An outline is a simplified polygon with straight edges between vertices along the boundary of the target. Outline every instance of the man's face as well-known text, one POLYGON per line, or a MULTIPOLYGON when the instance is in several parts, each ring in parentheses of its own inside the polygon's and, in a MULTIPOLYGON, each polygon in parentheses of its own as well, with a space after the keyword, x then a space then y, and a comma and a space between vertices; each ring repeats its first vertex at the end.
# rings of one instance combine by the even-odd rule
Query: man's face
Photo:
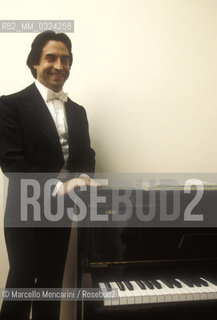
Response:
POLYGON ((37 80, 45 86, 53 91, 57 92, 61 90, 65 82, 69 76, 70 67, 69 62, 70 64, 70 59, 69 52, 67 48, 64 43, 60 41, 50 40, 44 47, 42 51, 41 57, 38 65, 34 65, 34 67, 37 71, 37 80))

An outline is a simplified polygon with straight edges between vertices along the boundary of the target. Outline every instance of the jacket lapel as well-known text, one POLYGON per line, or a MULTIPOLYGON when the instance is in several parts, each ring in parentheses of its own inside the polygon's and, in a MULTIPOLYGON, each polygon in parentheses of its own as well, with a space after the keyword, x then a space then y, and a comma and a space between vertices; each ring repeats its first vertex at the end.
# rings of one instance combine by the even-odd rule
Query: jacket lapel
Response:
POLYGON ((32 84, 32 85, 28 87, 27 95, 23 98, 23 103, 26 109, 34 119, 34 123, 38 123, 39 127, 39 128, 47 137, 50 140, 54 143, 59 145, 61 149, 61 147, 56 127, 52 117, 44 101, 35 84, 32 84))
POLYGON ((76 138, 77 134, 77 130, 78 120, 77 122, 76 112, 74 112, 74 107, 72 102, 68 97, 68 100, 66 104, 65 105, 66 119, 68 128, 68 132, 69 142, 70 143, 73 138, 73 143, 75 143, 76 138))

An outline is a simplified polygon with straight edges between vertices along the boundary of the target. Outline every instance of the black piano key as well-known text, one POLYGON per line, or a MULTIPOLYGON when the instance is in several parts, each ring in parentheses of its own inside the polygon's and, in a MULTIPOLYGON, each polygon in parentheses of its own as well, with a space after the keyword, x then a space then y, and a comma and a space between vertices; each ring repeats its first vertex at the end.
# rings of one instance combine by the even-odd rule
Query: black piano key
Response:
POLYGON ((182 278, 181 276, 180 280, 188 286, 190 287, 194 287, 194 285, 191 279, 190 279, 186 277, 182 278))
POLYGON ((151 279, 150 281, 153 285, 154 287, 158 289, 162 289, 162 287, 160 283, 156 280, 155 279, 151 279))
POLYGON ((209 286, 207 282, 203 279, 199 278, 201 285, 207 287, 209 286))
POLYGON ((131 291, 135 289, 133 288, 132 284, 128 281, 124 281, 124 284, 127 286, 128 290, 132 290, 131 291))
POLYGON ((145 284, 141 281, 137 280, 135 281, 140 288, 140 289, 145 290, 146 289, 145 284))
POLYGON ((206 278, 209 282, 215 285, 217 285, 217 278, 207 275, 206 278))
POLYGON ((148 280, 144 280, 143 278, 142 282, 150 289, 154 289, 154 288, 153 284, 148 280))
POLYGON ((121 291, 125 291, 125 288, 122 282, 118 281, 117 283, 116 281, 117 285, 121 291))
POLYGON ((182 284, 178 281, 175 279, 172 280, 174 286, 178 288, 182 288, 182 284))
POLYGON ((200 284, 199 278, 193 278, 192 281, 195 286, 200 287, 201 287, 201 282, 200 284))
POLYGON ((112 291, 112 288, 109 282, 104 282, 105 286, 107 290, 108 291, 112 291))
POLYGON ((165 279, 160 279, 166 286, 170 288, 174 288, 174 286, 171 280, 169 279, 167 279, 163 278, 165 279))

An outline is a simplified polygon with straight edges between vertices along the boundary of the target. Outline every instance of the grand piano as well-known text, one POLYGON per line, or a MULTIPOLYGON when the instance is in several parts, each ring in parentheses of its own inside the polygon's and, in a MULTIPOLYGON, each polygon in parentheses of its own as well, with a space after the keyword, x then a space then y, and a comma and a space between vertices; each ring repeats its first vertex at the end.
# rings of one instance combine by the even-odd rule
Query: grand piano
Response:
MULTIPOLYGON (((97 288, 102 290, 103 298, 98 301, 78 301, 77 306, 77 320, 102 319, 192 319, 216 319, 217 315, 217 232, 216 225, 202 222, 194 224, 184 222, 170 225, 166 223, 160 223, 155 222, 141 227, 137 225, 121 224, 106 226, 86 226, 78 228, 78 288, 97 288)), ((217 214, 217 188, 207 188, 198 204, 195 212, 208 212, 212 217, 217 214)), ((98 194, 106 197, 106 202, 99 207, 100 212, 106 214, 116 214, 112 204, 112 189, 101 189, 98 194)), ((196 195, 195 189, 190 195, 179 189, 181 214, 196 195)), ((174 190, 169 189, 167 195, 168 211, 173 207, 174 197, 174 190)), ((161 204, 160 198, 162 189, 156 191, 155 211, 159 213, 161 204)), ((90 210, 90 200, 88 192, 81 194, 90 210)), ((137 204, 134 190, 131 194, 133 206, 133 215, 137 204)), ((143 205, 147 210, 147 195, 151 192, 142 190, 145 195, 143 205)), ((124 210, 120 205, 118 210, 124 210)))

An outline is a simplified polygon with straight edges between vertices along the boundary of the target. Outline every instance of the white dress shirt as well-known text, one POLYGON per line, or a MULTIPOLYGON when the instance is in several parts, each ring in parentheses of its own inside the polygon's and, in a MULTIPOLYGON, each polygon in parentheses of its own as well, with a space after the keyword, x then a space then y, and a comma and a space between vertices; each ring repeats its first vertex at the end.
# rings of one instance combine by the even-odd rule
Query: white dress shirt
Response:
MULTIPOLYGON (((59 173, 60 178, 64 172, 68 172, 67 167, 67 162, 69 155, 68 131, 68 129, 65 112, 65 103, 58 99, 55 99, 47 101, 47 93, 49 89, 42 84, 37 80, 36 79, 35 84, 41 95, 50 112, 57 129, 64 158, 65 162, 60 174, 59 173)), ((62 184, 63 183, 59 181, 56 186, 52 194, 55 197, 59 189, 62 184)), ((88 175, 84 174, 80 174, 79 177, 89 177, 88 175)))
POLYGON ((69 154, 68 134, 68 130, 66 118, 65 113, 65 107, 64 102, 58 99, 55 99, 47 101, 47 96, 48 88, 46 87, 37 80, 36 80, 35 84, 41 95, 50 112, 57 129, 62 150, 65 162, 63 169, 67 170, 66 166, 69 154))

